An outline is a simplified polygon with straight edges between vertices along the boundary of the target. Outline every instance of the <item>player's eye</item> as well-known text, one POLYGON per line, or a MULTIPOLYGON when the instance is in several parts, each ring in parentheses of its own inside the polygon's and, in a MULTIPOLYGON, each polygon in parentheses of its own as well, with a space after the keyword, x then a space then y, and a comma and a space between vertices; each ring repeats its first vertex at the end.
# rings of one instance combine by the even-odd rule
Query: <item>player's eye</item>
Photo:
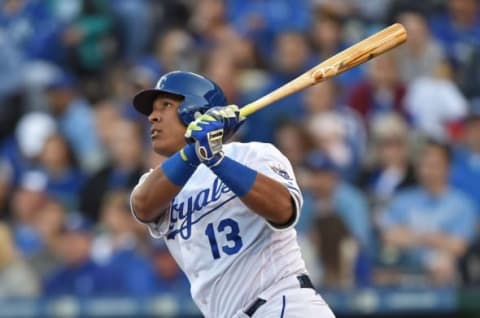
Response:
POLYGON ((169 108, 173 106, 173 104, 169 102, 165 101, 163 104, 163 108, 169 108))

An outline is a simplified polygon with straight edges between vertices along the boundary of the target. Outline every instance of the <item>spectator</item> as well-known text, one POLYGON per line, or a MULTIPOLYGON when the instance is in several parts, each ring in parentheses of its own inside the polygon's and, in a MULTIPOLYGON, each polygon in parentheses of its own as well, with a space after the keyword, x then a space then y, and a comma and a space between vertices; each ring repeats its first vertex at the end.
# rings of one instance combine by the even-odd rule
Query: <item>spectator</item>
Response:
MULTIPOLYGON (((401 270, 404 274, 406 270, 414 274, 426 275, 431 282, 442 285, 451 285, 457 283, 457 262, 464 254, 474 235, 477 221, 473 204, 461 191, 448 186, 448 176, 450 161, 449 147, 435 142, 428 142, 420 153, 417 164, 419 186, 403 191, 396 196, 386 211, 382 219, 383 238, 386 248, 392 253, 396 251, 401 258, 396 259, 398 265, 404 264, 401 270)), ((415 283, 419 283, 418 276, 415 283)))
POLYGON ((395 114, 378 117, 378 118, 372 122, 371 133, 371 144, 370 157, 366 166, 362 171, 358 179, 358 185, 367 193, 373 212, 375 222, 380 211, 383 211, 392 198, 400 190, 416 184, 414 169, 410 161, 408 126, 401 116, 395 114))
POLYGON ((62 235, 65 225, 66 211, 60 202, 51 199, 47 199, 46 203, 41 207, 33 218, 32 226, 38 234, 41 241, 41 245, 40 249, 28 257, 27 259, 32 268, 39 277, 46 277, 55 269, 60 266, 59 251, 59 247, 61 243, 62 235))
POLYGON ((109 159, 108 151, 106 148, 112 141, 115 134, 115 124, 122 119, 120 111, 121 106, 113 100, 109 99, 99 101, 95 106, 94 110, 95 130, 100 142, 102 146, 102 164, 105 165, 109 159))
POLYGON ((109 294, 132 295, 138 296, 147 295, 154 290, 154 275, 152 267, 145 256, 140 254, 138 247, 138 241, 135 235, 128 202, 128 195, 126 192, 119 191, 106 194, 101 207, 101 214, 100 225, 103 231, 93 240, 92 254, 96 263, 101 264, 103 270, 108 280, 105 286, 104 292, 109 294))
MULTIPOLYGON (((338 236, 330 237, 336 241, 330 248, 340 248, 341 240, 349 238, 348 246, 353 248, 355 256, 350 256, 354 259, 351 276, 355 279, 350 283, 365 283, 368 279, 368 273, 364 272, 366 264, 366 258, 370 247, 371 233, 370 223, 366 201, 362 194, 354 187, 341 179, 338 174, 335 164, 326 156, 319 152, 313 152, 306 155, 305 166, 310 172, 310 179, 304 195, 304 205, 302 211, 302 217, 297 225, 298 230, 305 233, 312 230, 312 223, 317 226, 313 231, 314 235, 318 234, 321 242, 324 233, 320 233, 327 223, 339 230, 338 236)), ((331 269, 335 268, 339 261, 335 256, 336 261, 332 264, 331 269)), ((327 248, 327 242, 322 242, 320 248, 327 248)))
POLYGON ((353 88, 348 104, 359 112, 367 123, 376 116, 393 112, 397 112, 401 114, 405 114, 403 100, 406 90, 404 85, 399 77, 398 69, 395 58, 391 53, 377 58, 369 63, 366 78, 353 88))
POLYGON ((480 261, 480 238, 477 234, 477 237, 473 244, 470 247, 465 256, 460 263, 461 265, 462 276, 464 285, 476 287, 480 286, 480 273, 479 269, 480 261))
POLYGON ((419 77, 434 77, 438 72, 439 68, 446 63, 446 58, 443 49, 437 41, 431 36, 426 19, 419 11, 405 11, 398 16, 398 21, 404 25, 408 34, 408 41, 396 50, 396 57, 398 60, 400 74, 401 78, 404 83, 409 83, 419 77))
POLYGON ((4 32, 1 33, 9 36, 10 45, 20 50, 22 56, 28 60, 32 59, 41 59, 59 62, 64 56, 59 44, 59 36, 61 25, 58 19, 55 18, 46 3, 42 1, 26 0, 14 0, 10 1, 2 1, 0 8, 0 27, 4 32))
POLYGON ((366 134, 364 125, 358 113, 347 106, 338 103, 337 85, 332 81, 328 81, 319 85, 307 89, 303 96, 303 106, 306 112, 305 120, 307 128, 317 142, 317 147, 326 153, 336 164, 340 168, 342 175, 348 179, 353 179, 364 154, 366 146, 366 134))
POLYGON ((17 252, 8 227, 7 224, 0 223, 0 298, 4 299, 14 297, 30 297, 37 296, 39 292, 38 279, 25 261, 20 256, 17 252))
POLYGON ((101 203, 106 193, 111 190, 123 190, 132 189, 144 170, 142 161, 143 149, 143 137, 141 129, 136 123, 123 119, 112 124, 111 140, 107 146, 111 159, 108 164, 87 180, 81 195, 81 211, 87 215, 92 220, 98 220, 101 203))
POLYGON ((227 49, 232 56, 234 60, 236 65, 243 70, 254 70, 259 71, 260 68, 265 68, 266 61, 262 57, 257 46, 256 46, 254 41, 246 34, 241 33, 236 31, 232 29, 231 34, 226 40, 219 45, 223 48, 227 49))
POLYGON ((323 287, 334 290, 354 288, 356 282, 355 271, 355 265, 358 254, 358 243, 346 226, 343 220, 337 215, 326 215, 315 218, 312 223, 311 239, 316 249, 316 253, 321 264, 323 275, 319 285, 323 287))
POLYGON ((192 6, 191 14, 189 22, 189 26, 196 38, 198 48, 203 49, 207 49, 214 46, 219 42, 219 38, 221 38, 224 31, 227 28, 226 5, 225 1, 217 0, 202 0, 200 1, 193 1, 192 6))
POLYGON ((79 215, 73 215, 66 221, 66 228, 60 240, 59 252, 60 252, 61 265, 48 275, 45 280, 43 286, 44 294, 48 296, 58 296, 67 295, 81 297, 89 296, 97 293, 101 293, 104 289, 104 274, 99 266, 93 262, 91 257, 92 229, 90 223, 79 215))
POLYGON ((369 21, 383 23, 388 9, 391 6, 392 0, 373 0, 369 1, 355 0, 345 0, 341 1, 331 0, 315 0, 315 2, 322 10, 343 17, 341 18, 358 17, 369 21))
MULTIPOLYGON (((271 67, 273 71, 271 76, 271 80, 263 92, 258 92, 260 96, 277 88, 291 80, 306 71, 312 63, 310 50, 305 38, 302 33, 296 32, 280 33, 276 39, 276 43, 275 53, 272 60, 273 65, 271 67)), ((265 109, 250 116, 245 126, 245 140, 252 140, 266 142, 273 142, 274 130, 280 121, 287 118, 298 120, 303 117, 300 94, 293 94, 276 102, 272 106, 265 109)))
POLYGON ((53 118, 47 114, 39 112, 31 112, 24 115, 19 122, 15 130, 15 134, 9 137, 2 146, 0 153, 3 158, 5 164, 11 172, 11 184, 17 186, 21 181, 22 175, 36 165, 40 154, 47 140, 57 132, 57 127, 53 118))
POLYGON ((291 162, 299 183, 302 184, 303 176, 308 173, 303 171, 303 164, 306 154, 315 149, 315 143, 313 138, 303 126, 295 122, 290 121, 286 121, 280 123, 275 132, 275 143, 279 149, 289 160, 291 162))
POLYGON ((124 0, 109 0, 109 8, 112 12, 117 30, 118 43, 121 56, 127 59, 134 60, 142 55, 149 45, 149 41, 153 38, 154 28, 154 16, 155 10, 151 9, 152 4, 145 0, 136 1, 124 0))
MULTIPOLYGON (((319 61, 323 61, 327 59, 350 46, 345 40, 345 25, 347 20, 336 14, 327 10, 318 10, 312 26, 310 29, 310 35, 313 46, 314 49, 319 61)), ((363 77, 364 70, 362 67, 358 67, 349 70, 349 71, 339 75, 336 79, 339 84, 347 91, 363 77)))
MULTIPOLYGON (((3 211, 7 211, 7 199, 9 195, 12 190, 11 182, 12 176, 12 171, 10 167, 5 161, 1 161, 1 156, 0 159, 0 211, 5 212, 3 211)), ((2 214, 0 214, 0 219, 3 219, 7 216, 2 214)))
POLYGON ((154 241, 152 249, 152 259, 154 271, 154 292, 159 294, 166 293, 177 295, 183 297, 189 294, 190 285, 186 276, 180 269, 163 241, 154 241))
POLYGON ((113 36, 112 32, 113 26, 113 21, 105 1, 87 0, 82 0, 81 7, 81 12, 64 29, 61 36, 62 44, 67 51, 68 59, 68 64, 74 69, 76 74, 93 76, 101 74, 114 52, 113 36))
POLYGON ((93 113, 91 107, 76 90, 76 81, 71 75, 61 72, 47 85, 46 91, 48 98, 50 111, 57 120, 61 133, 64 134, 68 142, 72 145, 76 158, 78 158, 82 168, 90 172, 95 170, 101 162, 100 158, 101 154, 98 137, 95 133, 93 113))
POLYGON ((479 8, 478 1, 474 0, 447 0, 448 7, 446 11, 432 17, 430 24, 432 32, 435 36, 442 44, 447 55, 453 64, 455 69, 463 65, 474 47, 480 46, 480 29, 479 8))
POLYGON ((1 117, 0 122, 2 124, 0 130, 0 140, 2 140, 4 136, 13 131, 15 121, 21 116, 23 107, 21 103, 23 96, 21 96, 22 91, 23 77, 22 72, 18 72, 24 67, 24 59, 19 48, 11 45, 11 40, 3 31, 0 35, 0 101, 4 104, 16 104, 14 108, 5 106, 0 108, 0 113, 1 117))
POLYGON ((405 107, 412 121, 413 126, 421 132, 432 138, 443 140, 453 139, 454 135, 451 127, 453 127, 466 116, 468 109, 467 101, 453 82, 448 77, 442 76, 436 77, 419 77, 409 83, 408 91, 405 97, 405 107))
POLYGON ((307 29, 310 24, 310 7, 308 1, 282 0, 248 1, 235 0, 229 0, 227 9, 228 15, 228 19, 233 27, 242 34, 248 34, 260 47, 261 52, 267 57, 271 55, 275 40, 279 34, 288 30, 294 30, 301 33, 307 29))
POLYGON ((471 109, 475 111, 480 111, 480 90, 477 88, 480 87, 480 46, 477 46, 469 55, 465 64, 459 71, 457 81, 459 86, 466 98, 468 98, 471 104, 471 109))
POLYGON ((307 190, 302 216, 303 220, 299 221, 298 228, 307 227, 314 215, 326 215, 332 213, 338 214, 346 225, 348 230, 358 241, 362 247, 368 247, 370 242, 370 223, 366 201, 362 193, 353 186, 342 179, 339 175, 335 163, 322 153, 314 151, 308 154, 304 162, 306 169, 311 172, 310 179, 307 183, 307 190))
MULTIPOLYGON (((158 63, 162 73, 165 73, 176 70, 188 70, 195 71, 198 67, 198 62, 199 55, 195 50, 193 37, 185 29, 173 28, 158 35, 155 46, 154 57, 156 63, 158 63)), ((156 74, 154 79, 158 79, 158 74, 156 74)))
POLYGON ((34 227, 34 221, 40 210, 45 204, 47 200, 46 192, 47 178, 41 173, 32 171, 24 174, 21 182, 12 195, 10 207, 12 231, 16 247, 22 256, 27 257, 36 254, 42 247, 42 240, 40 234, 34 227))
POLYGON ((238 104, 241 98, 239 88, 239 86, 236 81, 236 76, 238 73, 238 69, 235 63, 234 57, 227 48, 219 47, 211 51, 207 59, 202 73, 221 87, 224 92, 227 99, 230 103, 238 104))
POLYGON ((321 61, 322 61, 332 56, 346 47, 346 46, 343 42, 343 19, 337 15, 320 10, 318 10, 313 24, 311 30, 311 35, 313 46, 321 61))
POLYGON ((79 208, 78 196, 83 185, 85 177, 83 172, 78 167, 72 150, 63 136, 57 134, 52 136, 47 140, 39 157, 40 169, 47 177, 47 186, 46 190, 50 195, 58 200, 70 210, 75 210, 79 208))
POLYGON ((452 185, 463 191, 473 199, 476 205, 476 211, 480 217, 480 131, 480 114, 470 114, 465 121, 465 130, 464 143, 455 149, 453 158, 451 178, 452 185))

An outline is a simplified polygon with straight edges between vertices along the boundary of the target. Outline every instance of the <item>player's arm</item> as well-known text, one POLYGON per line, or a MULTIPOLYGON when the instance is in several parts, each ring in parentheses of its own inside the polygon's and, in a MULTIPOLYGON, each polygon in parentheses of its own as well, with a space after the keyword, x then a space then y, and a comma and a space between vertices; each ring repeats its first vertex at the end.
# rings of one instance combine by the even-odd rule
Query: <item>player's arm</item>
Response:
POLYGON ((281 226, 289 223, 295 217, 295 208, 289 192, 285 186, 277 181, 242 164, 228 157, 224 156, 222 150, 223 134, 230 134, 230 131, 236 129, 243 120, 240 116, 238 107, 234 105, 225 107, 213 108, 193 122, 187 128, 186 137, 195 141, 197 155, 202 163, 208 166, 250 209, 275 225, 281 226))
POLYGON ((133 190, 130 198, 132 211, 139 220, 145 223, 151 222, 161 217, 165 212, 171 201, 181 189, 196 169, 200 162, 197 158, 193 145, 186 145, 183 149, 176 153, 146 175, 133 190))
POLYGON ((269 177, 246 166, 226 156, 217 166, 212 169, 233 192, 239 196, 243 203, 253 211, 275 225, 281 226, 290 224, 294 218, 296 213, 292 198, 290 193, 284 185, 269 177))

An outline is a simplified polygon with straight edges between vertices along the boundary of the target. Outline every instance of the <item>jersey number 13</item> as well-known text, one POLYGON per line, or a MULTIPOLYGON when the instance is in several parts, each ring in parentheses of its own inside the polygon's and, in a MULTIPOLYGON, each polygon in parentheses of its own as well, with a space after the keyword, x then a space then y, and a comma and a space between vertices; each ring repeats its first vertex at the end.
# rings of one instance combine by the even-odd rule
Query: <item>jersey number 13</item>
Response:
MULTIPOLYGON (((231 218, 227 218, 220 221, 216 229, 219 234, 225 232, 225 236, 228 244, 221 246, 222 251, 228 255, 232 255, 235 254, 242 248, 243 244, 242 240, 239 234, 239 227, 237 222, 231 218)), ((209 240, 210 245, 212 254, 214 259, 220 258, 220 252, 215 233, 215 229, 213 223, 209 223, 206 228, 205 233, 209 240)))

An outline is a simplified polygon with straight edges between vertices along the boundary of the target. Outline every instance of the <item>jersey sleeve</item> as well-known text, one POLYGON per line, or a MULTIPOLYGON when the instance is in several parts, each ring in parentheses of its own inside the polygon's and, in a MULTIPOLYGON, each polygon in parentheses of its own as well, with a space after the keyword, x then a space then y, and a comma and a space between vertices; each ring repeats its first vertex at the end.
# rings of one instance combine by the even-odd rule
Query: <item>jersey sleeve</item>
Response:
MULTIPOLYGON (((137 222, 147 225, 150 235, 154 238, 161 238, 166 234, 168 230, 170 217, 169 218, 169 213, 170 209, 167 209, 159 218, 152 222, 144 222, 139 219, 136 214, 133 208, 131 196, 130 197, 130 208, 133 216, 137 222)), ((140 177, 139 181, 132 191, 132 194, 137 187, 143 183, 148 176, 150 174, 154 171, 151 169, 140 177)))
MULTIPOLYGON (((249 154, 249 158, 246 162, 246 165, 255 170, 271 178, 285 186, 289 192, 295 208, 294 211, 295 215, 291 222, 283 226, 279 226, 267 221, 267 225, 272 229, 276 231, 288 230, 294 227, 298 221, 303 203, 303 196, 298 185, 291 165, 288 159, 275 147, 271 144, 257 144, 249 154)), ((272 198, 273 201, 276 198, 272 198)))

